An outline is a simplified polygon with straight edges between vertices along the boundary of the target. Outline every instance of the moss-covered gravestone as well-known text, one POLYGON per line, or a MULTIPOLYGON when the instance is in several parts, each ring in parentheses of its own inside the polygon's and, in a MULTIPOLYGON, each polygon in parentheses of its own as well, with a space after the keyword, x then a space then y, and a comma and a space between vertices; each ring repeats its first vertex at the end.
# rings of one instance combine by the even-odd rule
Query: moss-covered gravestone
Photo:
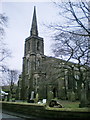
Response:
POLYGON ((54 95, 52 91, 49 91, 47 94, 47 103, 49 103, 54 97, 54 95))
POLYGON ((60 97, 62 100, 66 100, 66 98, 65 87, 63 85, 60 91, 60 97))
POLYGON ((36 104, 39 100, 39 94, 37 92, 36 94, 35 102, 36 104))
POLYGON ((72 101, 73 103, 76 99, 76 96, 74 91, 69 91, 67 94, 68 100, 72 101))
POLYGON ((73 103, 75 100, 75 92, 73 90, 71 93, 70 99, 73 103))
POLYGON ((86 95, 86 91, 84 87, 84 84, 82 84, 81 94, 81 98, 79 107, 86 107, 87 101, 86 95))

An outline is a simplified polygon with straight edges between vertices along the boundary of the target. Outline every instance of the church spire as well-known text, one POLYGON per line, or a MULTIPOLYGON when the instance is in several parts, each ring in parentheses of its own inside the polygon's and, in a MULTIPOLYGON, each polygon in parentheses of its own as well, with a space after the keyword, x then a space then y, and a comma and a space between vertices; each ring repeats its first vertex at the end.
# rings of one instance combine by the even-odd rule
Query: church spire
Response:
POLYGON ((31 30, 30 33, 31 31, 31 36, 38 36, 37 24, 36 13, 36 7, 34 5, 34 10, 32 22, 31 30))

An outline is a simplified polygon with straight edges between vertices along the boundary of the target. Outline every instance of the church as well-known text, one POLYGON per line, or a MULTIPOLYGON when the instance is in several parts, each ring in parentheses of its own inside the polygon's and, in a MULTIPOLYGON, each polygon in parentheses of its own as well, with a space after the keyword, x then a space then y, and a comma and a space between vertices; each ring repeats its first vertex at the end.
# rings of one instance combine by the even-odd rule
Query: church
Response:
MULTIPOLYGON (((77 68, 77 64, 70 62, 67 63, 65 60, 60 59, 52 57, 47 57, 49 56, 44 55, 44 40, 43 38, 38 36, 38 28, 36 14, 36 9, 34 6, 34 9, 32 23, 29 37, 25 39, 24 55, 23 60, 23 66, 21 75, 19 76, 18 89, 18 99, 25 100, 30 100, 32 92, 34 92, 35 96, 38 92, 39 99, 48 99, 48 94, 50 90, 53 94, 53 98, 56 98, 64 100, 71 99, 72 95, 73 96, 75 97, 72 99, 78 100, 81 93, 80 91, 81 89, 81 85, 79 79, 79 72, 77 68)), ((86 69, 83 68, 83 72, 85 73, 86 69)), ((90 77, 89 75, 87 78, 88 80, 90 77)))

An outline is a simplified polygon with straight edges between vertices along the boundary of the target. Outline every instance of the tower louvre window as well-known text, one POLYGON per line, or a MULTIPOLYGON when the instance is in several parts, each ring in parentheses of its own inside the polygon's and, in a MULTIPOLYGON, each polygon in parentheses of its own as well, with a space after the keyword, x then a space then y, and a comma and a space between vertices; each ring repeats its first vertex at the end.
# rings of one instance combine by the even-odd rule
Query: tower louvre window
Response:
POLYGON ((40 60, 37 61, 37 66, 40 66, 40 60))
POLYGON ((30 49, 30 42, 28 42, 28 52, 30 49))

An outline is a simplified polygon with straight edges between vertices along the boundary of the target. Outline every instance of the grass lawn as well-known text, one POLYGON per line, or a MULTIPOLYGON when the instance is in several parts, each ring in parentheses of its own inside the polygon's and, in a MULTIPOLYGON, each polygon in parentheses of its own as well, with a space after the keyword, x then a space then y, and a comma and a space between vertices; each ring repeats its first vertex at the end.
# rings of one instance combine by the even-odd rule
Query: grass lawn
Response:
POLYGON ((60 102, 63 106, 65 108, 79 108, 79 106, 80 102, 78 101, 73 102, 65 100, 60 100, 60 102))
MULTIPOLYGON (((59 100, 60 103, 64 108, 79 108, 79 104, 81 103, 79 101, 72 102, 67 100, 59 100)), ((16 102, 13 102, 13 103, 15 103, 15 104, 26 104, 29 105, 29 104, 32 104, 32 105, 45 105, 41 103, 41 104, 38 104, 38 103, 27 103, 27 101, 16 101, 16 102)), ((4 102, 4 101, 3 101, 4 102)), ((10 102, 9 102, 10 103, 10 102)), ((11 103, 12 103, 12 102, 11 103)))
MULTIPOLYGON (((59 100, 60 104, 65 108, 79 108, 79 106, 80 102, 78 101, 73 102, 65 100, 59 100)), ((19 103, 23 104, 27 104, 38 105, 44 105, 41 103, 42 104, 32 103, 28 103, 25 101, 23 102, 17 102, 17 105, 19 103)))

